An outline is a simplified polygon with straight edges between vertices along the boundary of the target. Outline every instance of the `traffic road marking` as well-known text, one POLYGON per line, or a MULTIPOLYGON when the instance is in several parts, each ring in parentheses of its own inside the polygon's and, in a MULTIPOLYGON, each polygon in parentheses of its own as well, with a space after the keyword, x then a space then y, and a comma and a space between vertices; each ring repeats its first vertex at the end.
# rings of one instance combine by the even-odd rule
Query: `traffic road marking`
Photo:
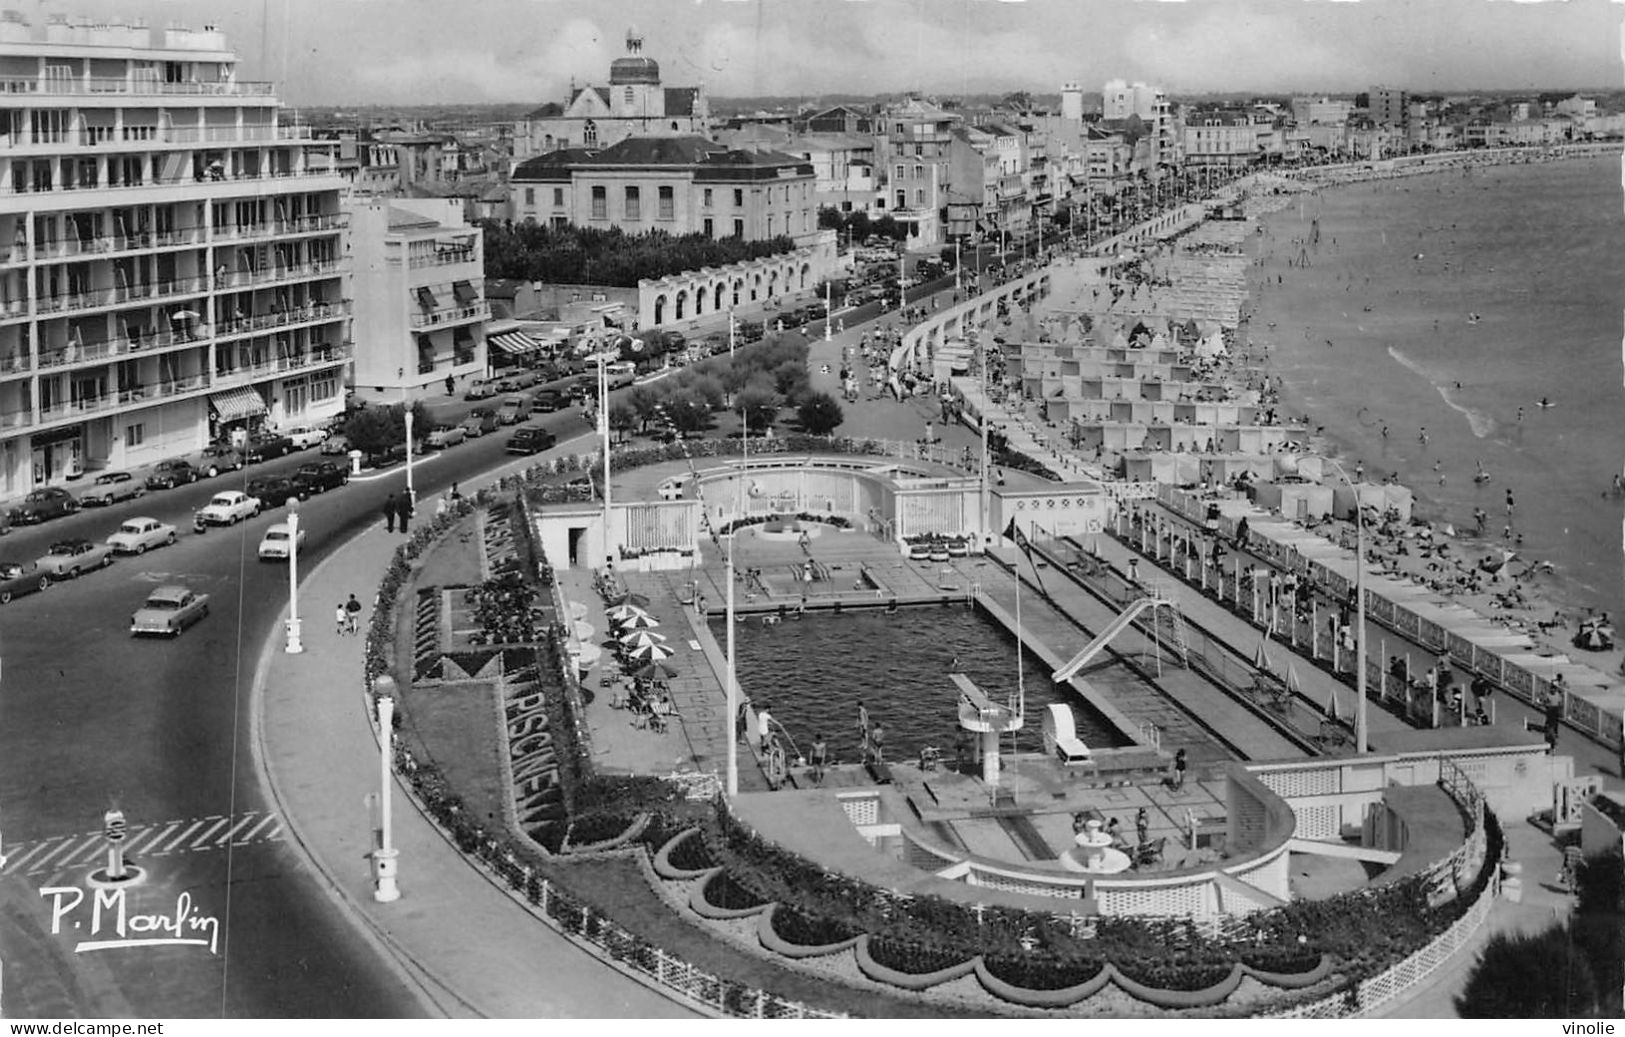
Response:
MULTIPOLYGON (((131 827, 124 843, 127 859, 136 860, 190 852, 236 848, 279 840, 284 832, 280 814, 260 811, 247 811, 230 817, 217 814, 202 818, 165 821, 131 827)), ((35 875, 91 864, 98 860, 107 844, 102 831, 66 834, 6 846, 10 851, 3 875, 35 875)))

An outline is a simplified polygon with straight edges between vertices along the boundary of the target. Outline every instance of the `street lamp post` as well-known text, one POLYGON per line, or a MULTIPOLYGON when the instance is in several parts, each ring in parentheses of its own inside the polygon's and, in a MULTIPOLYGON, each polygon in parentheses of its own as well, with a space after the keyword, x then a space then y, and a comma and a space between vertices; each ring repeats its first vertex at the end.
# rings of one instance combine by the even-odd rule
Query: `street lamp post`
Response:
POLYGON ((380 730, 380 844, 374 855, 376 885, 374 892, 374 900, 381 903, 393 902, 399 898, 400 892, 397 884, 398 852, 392 844, 392 820, 391 803, 392 781, 392 754, 394 699, 389 695, 381 695, 378 700, 378 719, 380 730))
POLYGON ((413 435, 414 415, 404 376, 404 368, 398 368, 398 375, 402 398, 405 432, 405 474, 407 499, 415 506, 415 500, 413 458, 413 435))
POLYGON ((601 349, 598 355, 599 405, 599 420, 597 430, 602 438, 603 469, 604 549, 607 561, 613 564, 614 558, 613 532, 611 524, 610 456, 607 367, 608 349, 601 349))
POLYGON ((730 358, 733 359, 736 341, 736 321, 734 311, 731 306, 728 313, 728 345, 730 358))
POLYGON ((825 306, 826 314, 824 320, 824 338, 827 343, 832 339, 833 312, 832 295, 832 281, 826 280, 826 295, 825 306))
POLYGON ((735 524, 729 535, 727 566, 726 622, 727 628, 726 694, 727 710, 727 766, 726 783, 727 793, 730 798, 738 795, 738 739, 740 734, 738 716, 740 708, 735 660, 735 586, 736 580, 735 557, 735 544, 741 527, 738 521, 744 517, 744 496, 745 460, 748 456, 748 416, 741 410, 741 464, 736 473, 736 507, 735 524))
POLYGON ((1368 752, 1366 639, 1365 544, 1363 510, 1357 487, 1338 462, 1326 459, 1353 493, 1356 522, 1356 565, 1355 569, 1357 606, 1356 615, 1356 681, 1357 697, 1355 719, 1356 752, 1363 755, 1368 752))
POLYGON ((287 521, 289 538, 289 617, 287 621, 285 653, 290 654, 303 653, 301 622, 297 608, 299 523, 298 502, 297 497, 287 500, 288 517, 287 521))

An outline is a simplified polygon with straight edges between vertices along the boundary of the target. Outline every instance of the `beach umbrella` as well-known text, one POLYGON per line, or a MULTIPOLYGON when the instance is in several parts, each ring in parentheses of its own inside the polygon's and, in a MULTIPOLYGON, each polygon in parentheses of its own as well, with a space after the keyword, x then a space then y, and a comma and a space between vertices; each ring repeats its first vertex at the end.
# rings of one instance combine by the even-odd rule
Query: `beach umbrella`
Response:
POLYGON ((1258 643, 1253 660, 1253 664, 1254 668, 1262 672, 1270 672, 1271 668, 1269 662, 1265 646, 1265 639, 1261 636, 1258 643))
POLYGON ((587 642, 594 636, 595 630, 593 626, 580 620, 573 620, 571 626, 572 634, 576 640, 583 642, 587 642))
POLYGON ((660 623, 650 615, 641 611, 630 616, 624 620, 618 621, 619 626, 626 631, 659 627, 660 623))
POLYGON ((572 620, 580 620, 584 619, 589 615, 590 611, 587 605, 578 601, 571 601, 567 603, 567 611, 572 620))
POLYGON ((629 654, 635 659, 658 662, 667 658, 674 654, 674 650, 658 643, 651 642, 640 647, 632 648, 629 654))
POLYGON ((655 661, 648 664, 635 671, 633 675, 638 679, 653 680, 675 677, 678 671, 666 663, 655 661))
POLYGON ((610 600, 609 604, 616 607, 628 605, 641 610, 649 608, 650 602, 646 596, 634 593, 625 593, 610 600))
POLYGON ((608 615, 619 623, 637 615, 647 615, 643 608, 629 603, 622 603, 608 609, 608 615))
POLYGON ((667 638, 659 634, 651 631, 636 631, 621 638, 620 643, 624 646, 635 648, 640 646, 663 643, 667 638))

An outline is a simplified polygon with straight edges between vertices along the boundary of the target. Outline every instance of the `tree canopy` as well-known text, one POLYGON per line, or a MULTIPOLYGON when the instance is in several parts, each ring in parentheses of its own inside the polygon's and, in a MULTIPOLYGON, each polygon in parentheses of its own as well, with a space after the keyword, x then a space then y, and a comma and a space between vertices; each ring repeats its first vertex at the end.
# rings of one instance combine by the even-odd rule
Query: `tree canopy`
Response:
POLYGON ((676 236, 658 230, 632 236, 617 228, 552 227, 529 220, 516 224, 509 221, 482 220, 477 222, 484 232, 484 261, 486 277, 568 284, 592 284, 634 288, 641 279, 656 279, 685 271, 718 266, 785 253, 795 248, 793 240, 784 236, 753 242, 736 237, 715 239, 703 234, 676 236))

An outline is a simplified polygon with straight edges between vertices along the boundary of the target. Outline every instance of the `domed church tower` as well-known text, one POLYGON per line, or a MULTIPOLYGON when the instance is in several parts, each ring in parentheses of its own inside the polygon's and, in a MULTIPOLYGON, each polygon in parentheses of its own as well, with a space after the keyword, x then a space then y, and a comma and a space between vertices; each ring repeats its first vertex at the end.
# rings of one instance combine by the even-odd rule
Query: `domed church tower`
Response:
POLYGON ((610 69, 610 101, 614 115, 623 118, 663 118, 665 114, 665 97, 660 81, 660 69, 656 60, 642 55, 643 39, 636 27, 628 28, 626 39, 626 56, 613 60, 610 69))

